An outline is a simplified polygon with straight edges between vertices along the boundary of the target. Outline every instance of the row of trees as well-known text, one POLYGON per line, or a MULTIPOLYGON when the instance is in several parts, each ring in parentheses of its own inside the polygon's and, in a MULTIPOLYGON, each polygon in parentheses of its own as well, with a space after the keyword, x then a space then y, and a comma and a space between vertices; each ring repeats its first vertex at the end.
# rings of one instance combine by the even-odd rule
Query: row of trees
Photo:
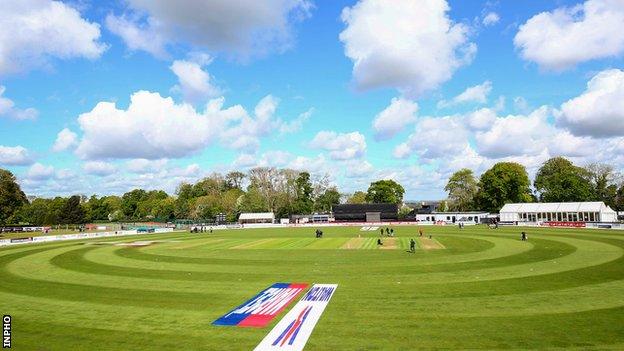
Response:
MULTIPOLYGON (((328 176, 313 177, 307 172, 300 172, 288 169, 264 168, 255 168, 246 173, 238 172, 231 172, 225 175, 216 173, 193 184, 181 183, 173 196, 161 190, 151 190, 135 189, 120 196, 87 197, 76 195, 70 197, 38 198, 28 201, 12 173, 0 169, 0 224, 12 224, 25 223, 37 225, 52 224, 76 224, 90 222, 117 221, 140 221, 147 220, 170 221, 177 219, 188 219, 196 221, 212 221, 218 214, 223 214, 227 221, 235 221, 239 213, 273 211, 278 218, 296 214, 326 213, 330 211, 332 206, 341 202, 344 197, 335 186, 330 185, 328 176)), ((367 192, 357 192, 348 199, 350 203, 381 202, 402 204, 404 189, 400 184, 390 180, 380 180, 371 184, 367 192)))
MULTIPOLYGON (((188 219, 196 221, 212 221, 218 214, 223 214, 227 221, 235 221, 239 213, 273 211, 279 219, 294 214, 326 213, 330 211, 332 206, 341 202, 344 197, 335 186, 330 184, 328 176, 313 177, 307 172, 300 172, 288 169, 264 168, 255 168, 246 173, 238 172, 231 172, 225 175, 215 173, 193 184, 181 183, 173 196, 161 190, 151 190, 135 189, 120 196, 95 196, 88 197, 77 195, 68 197, 38 198, 28 201, 11 172, 0 169, 0 224, 13 224, 26 223, 36 225, 67 224, 77 224, 91 222, 118 221, 142 221, 146 220, 171 221, 178 219, 188 219)), ((358 192, 349 199, 352 203, 377 202, 402 203, 404 188, 394 181, 382 180, 371 184, 367 192, 358 192)))
POLYGON ((448 193, 447 206, 449 210, 465 211, 470 210, 481 210, 496 212, 506 203, 517 202, 560 202, 601 201, 617 210, 624 210, 624 184, 621 177, 612 166, 604 164, 591 164, 585 167, 578 167, 564 157, 556 157, 548 160, 540 167, 532 185, 530 181, 525 167, 517 163, 509 162, 498 163, 482 174, 478 181, 470 169, 463 169, 454 173, 449 179, 445 189, 448 193))
MULTIPOLYGON (((196 221, 210 221, 222 213, 228 221, 235 221, 240 212, 274 212, 279 219, 294 214, 328 213, 333 205, 343 202, 354 204, 367 203, 403 203, 404 187, 392 180, 381 180, 371 183, 367 191, 357 191, 349 196, 345 196, 329 182, 328 176, 315 177, 306 172, 263 167, 252 169, 246 173, 232 172, 224 175, 216 173, 193 184, 181 183, 173 196, 161 190, 150 190, 136 189, 119 196, 88 197, 77 195, 68 197, 36 198, 29 202, 11 172, 0 169, 0 224, 30 223, 35 225, 52 224, 72 224, 108 221, 140 221, 147 220, 170 221, 177 219, 190 219, 196 221)), ((477 179, 470 169, 459 170, 450 177, 445 189, 448 193, 448 200, 444 201, 439 210, 481 210, 496 212, 507 202, 533 202, 602 201, 617 210, 624 210, 624 185, 620 176, 610 165, 594 164, 584 167, 577 166, 563 157, 556 157, 545 162, 537 172, 534 182, 530 182, 525 166, 511 162, 497 163, 477 179)), ((402 216, 406 215, 410 209, 402 207, 402 216)))

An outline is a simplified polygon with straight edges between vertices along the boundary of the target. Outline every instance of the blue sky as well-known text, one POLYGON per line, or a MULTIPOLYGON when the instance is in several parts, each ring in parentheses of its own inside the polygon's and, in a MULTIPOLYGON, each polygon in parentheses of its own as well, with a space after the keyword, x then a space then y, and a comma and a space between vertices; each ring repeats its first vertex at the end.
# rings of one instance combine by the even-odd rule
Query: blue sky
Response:
POLYGON ((401 1, 379 0, 341 1, 282 0, 254 1, 181 1, 175 6, 166 1, 72 1, 30 0, 0 4, 0 28, 10 28, 0 35, 0 166, 14 172, 28 195, 122 193, 136 187, 173 191, 181 181, 194 181, 210 173, 261 166, 289 167, 327 176, 345 192, 365 190, 370 180, 392 178, 404 184, 407 199, 436 199, 444 197, 443 187, 450 173, 466 166, 478 175, 497 161, 523 162, 531 175, 549 157, 563 155, 580 164, 608 162, 620 169, 624 163, 624 73, 621 69, 624 50, 624 4, 615 0, 561 1, 401 1))

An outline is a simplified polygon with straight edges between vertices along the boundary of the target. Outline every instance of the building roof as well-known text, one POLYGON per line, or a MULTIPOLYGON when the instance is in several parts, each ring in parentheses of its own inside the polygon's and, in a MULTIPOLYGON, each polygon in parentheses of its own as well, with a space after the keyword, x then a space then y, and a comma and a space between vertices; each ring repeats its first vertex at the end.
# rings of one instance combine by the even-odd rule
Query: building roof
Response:
POLYGON ((262 213, 241 213, 239 217, 239 220, 247 220, 266 219, 274 219, 275 217, 273 212, 264 212, 262 213))
POLYGON ((513 212, 511 213, 526 212, 530 213, 537 212, 599 212, 603 213, 608 212, 614 212, 610 207, 601 202, 563 202, 559 203, 515 203, 505 204, 499 213, 506 213, 513 212))

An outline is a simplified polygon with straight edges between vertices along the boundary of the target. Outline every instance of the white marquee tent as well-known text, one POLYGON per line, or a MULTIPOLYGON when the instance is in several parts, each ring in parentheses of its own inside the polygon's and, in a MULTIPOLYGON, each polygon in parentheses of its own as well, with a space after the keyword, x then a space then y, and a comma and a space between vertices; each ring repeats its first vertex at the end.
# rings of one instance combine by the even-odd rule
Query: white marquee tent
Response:
POLYGON ((262 213, 241 213, 238 220, 240 224, 251 223, 274 223, 275 219, 275 216, 273 212, 264 212, 262 213))
POLYGON ((503 222, 596 222, 608 223, 617 222, 617 213, 602 202, 565 202, 563 203, 515 203, 505 204, 500 211, 500 220, 503 222))

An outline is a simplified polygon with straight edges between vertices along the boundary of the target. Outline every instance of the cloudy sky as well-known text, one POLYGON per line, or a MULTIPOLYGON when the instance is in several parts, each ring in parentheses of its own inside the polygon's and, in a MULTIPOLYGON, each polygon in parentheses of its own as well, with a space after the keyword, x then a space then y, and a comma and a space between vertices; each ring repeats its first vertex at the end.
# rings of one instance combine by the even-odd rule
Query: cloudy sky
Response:
POLYGON ((344 191, 364 190, 372 179, 391 178, 404 184, 407 200, 443 198, 447 176, 465 166, 479 174, 497 161, 512 160, 525 164, 531 174, 549 157, 563 155, 580 164, 601 161, 624 167, 624 0, 545 0, 541 1, 487 0, 363 0, 357 1, 257 0, 136 0, 102 1, 0 0, 0 166, 14 172, 28 195, 119 194, 136 187, 173 191, 181 181, 194 181, 210 173, 261 166, 288 167, 328 175, 344 191))

